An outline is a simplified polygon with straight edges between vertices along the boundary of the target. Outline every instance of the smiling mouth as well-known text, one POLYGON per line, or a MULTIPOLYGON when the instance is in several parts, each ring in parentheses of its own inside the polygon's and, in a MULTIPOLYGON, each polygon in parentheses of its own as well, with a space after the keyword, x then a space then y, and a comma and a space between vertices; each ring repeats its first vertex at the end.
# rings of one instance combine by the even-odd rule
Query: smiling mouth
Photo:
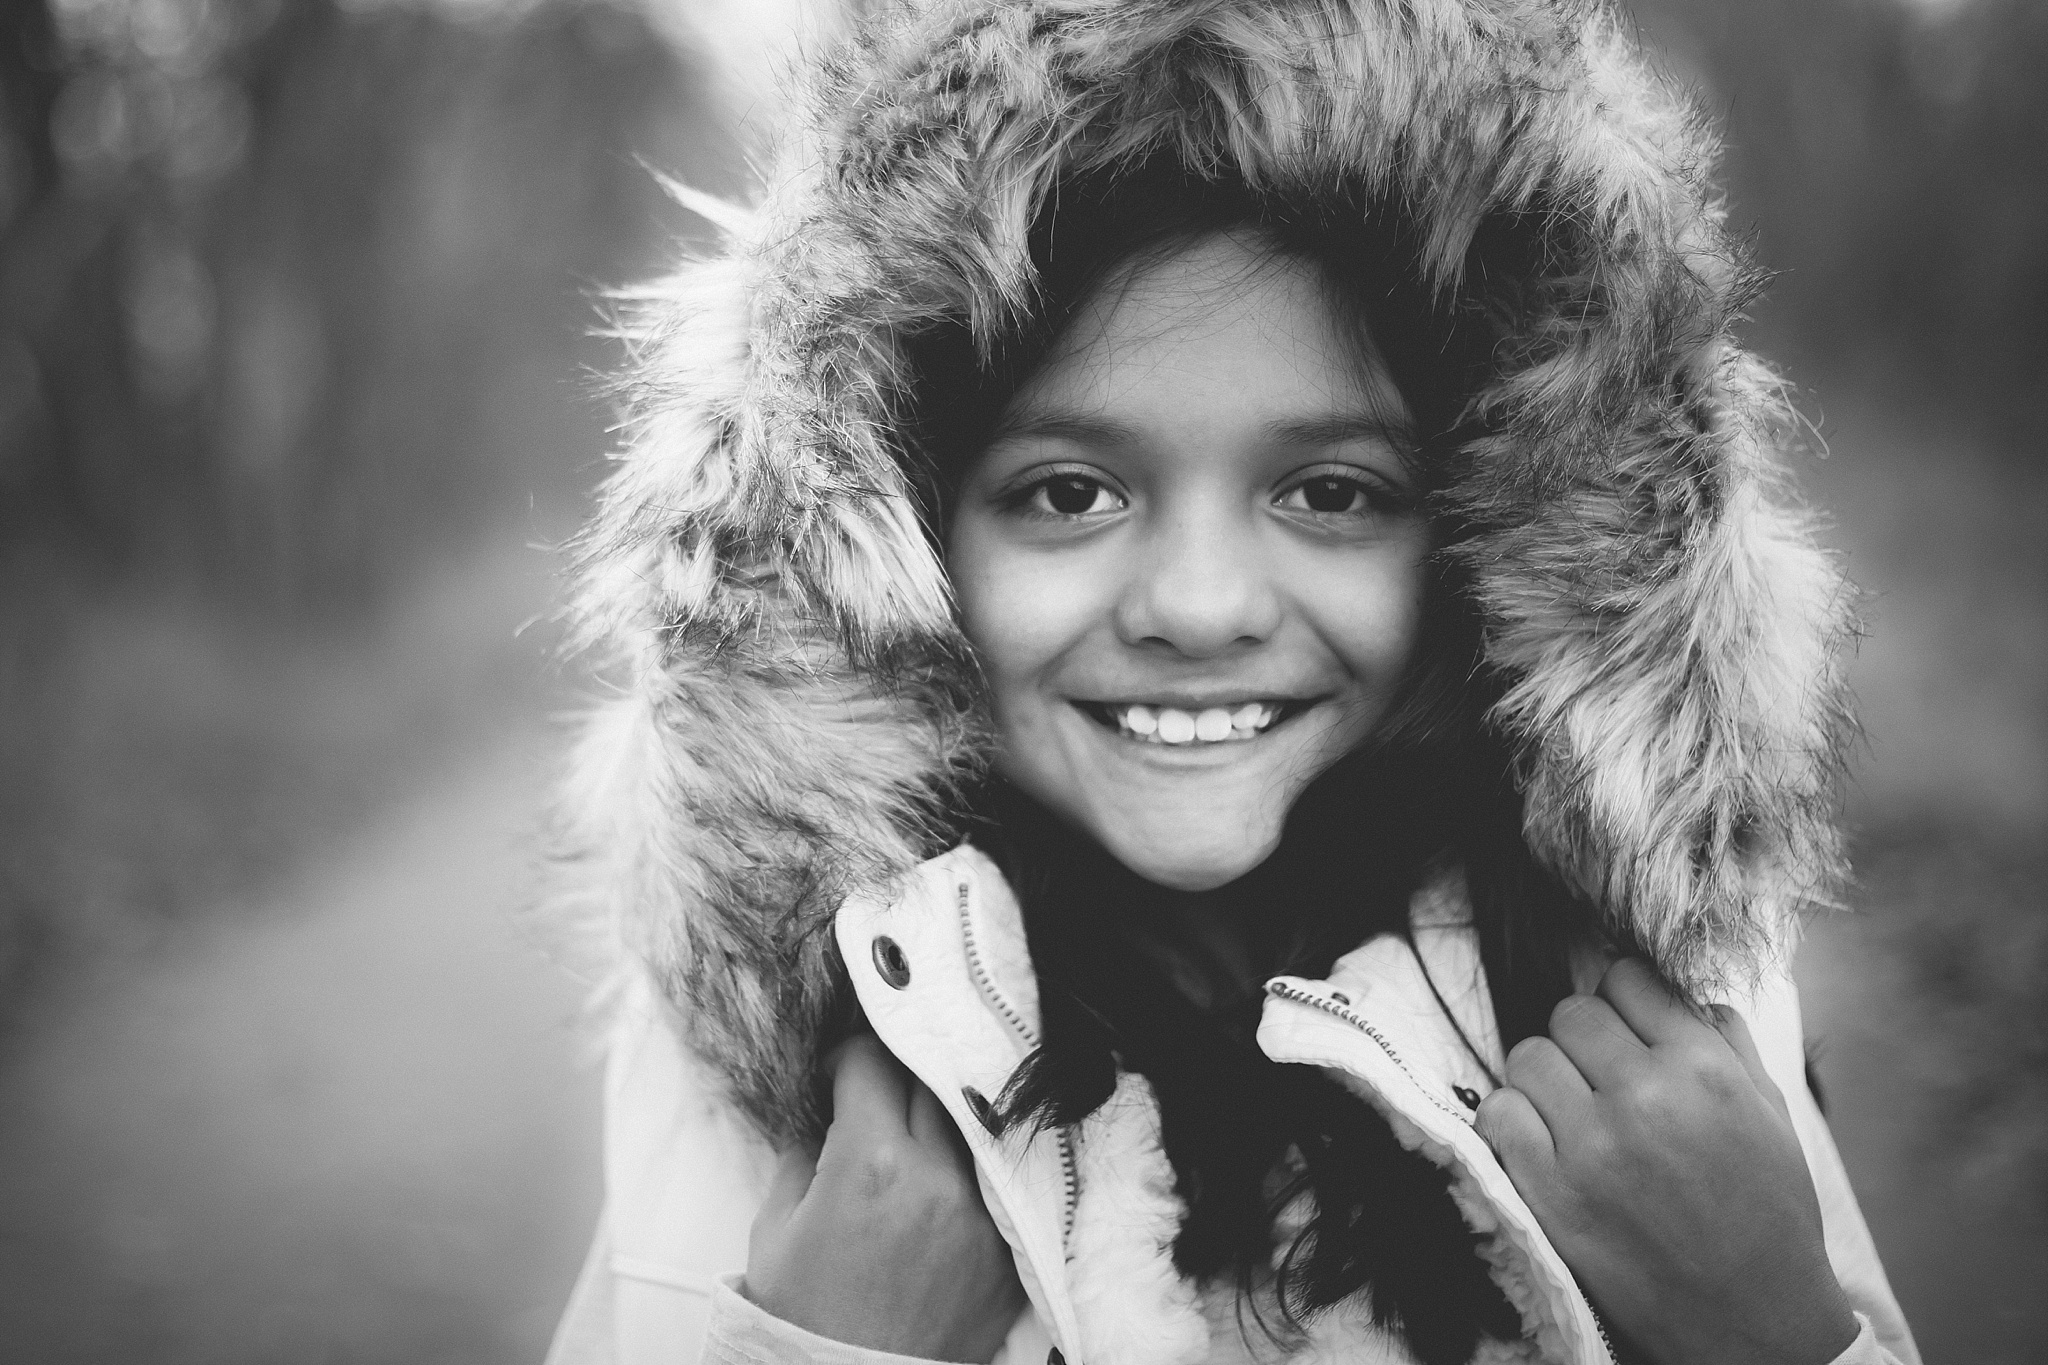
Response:
POLYGON ((1076 706, 1098 724, 1133 742, 1172 746, 1200 746, 1249 741, 1307 709, 1314 702, 1287 700, 1250 700, 1235 705, 1190 709, 1147 704, 1075 702, 1076 706))

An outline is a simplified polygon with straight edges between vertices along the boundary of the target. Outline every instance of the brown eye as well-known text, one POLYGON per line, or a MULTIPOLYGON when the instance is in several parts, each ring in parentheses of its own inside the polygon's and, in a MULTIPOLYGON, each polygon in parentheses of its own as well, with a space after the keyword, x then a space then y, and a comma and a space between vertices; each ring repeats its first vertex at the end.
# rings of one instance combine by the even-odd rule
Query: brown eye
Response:
POLYGON ((1308 510, 1321 513, 1345 513, 1353 510, 1363 491, 1357 484, 1347 480, 1326 477, 1307 480, 1299 486, 1308 510))
POLYGON ((1109 491, 1099 481, 1079 475, 1060 475, 1046 480, 1037 487, 1048 509, 1060 515, 1081 515, 1105 509, 1097 505, 1109 491))
POLYGON ((1361 527, 1375 523, 1383 515, 1400 513, 1407 506, 1400 495, 1384 485, 1380 479, 1364 471, 1354 475, 1346 469, 1334 469, 1327 472, 1313 472, 1288 486, 1275 503, 1281 508, 1323 519, 1320 524, 1328 528, 1343 524, 1361 527))

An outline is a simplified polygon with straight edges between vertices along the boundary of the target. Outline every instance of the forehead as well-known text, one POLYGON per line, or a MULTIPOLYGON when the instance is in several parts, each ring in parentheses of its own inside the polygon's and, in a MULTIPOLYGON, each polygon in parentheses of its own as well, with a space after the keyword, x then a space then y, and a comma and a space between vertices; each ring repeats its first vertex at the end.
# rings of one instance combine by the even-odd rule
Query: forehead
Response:
POLYGON ((1011 416, 1067 415, 1100 416, 1170 428, 1235 419, 1253 422, 1366 412, 1385 420, 1406 418, 1405 408, 1365 330, 1335 304, 1321 273, 1311 262, 1273 250, 1254 236, 1216 233, 1169 255, 1113 273, 1084 303, 1046 360, 1009 405, 1011 416))

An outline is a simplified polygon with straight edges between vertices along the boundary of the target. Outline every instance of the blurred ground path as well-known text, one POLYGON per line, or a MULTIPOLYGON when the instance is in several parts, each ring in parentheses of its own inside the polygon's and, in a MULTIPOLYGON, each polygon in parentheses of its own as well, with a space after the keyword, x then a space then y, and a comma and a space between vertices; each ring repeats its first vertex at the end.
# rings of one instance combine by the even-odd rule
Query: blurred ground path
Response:
POLYGON ((85 976, 42 1012, 0 1073, 0 1289, 10 1359, 179 1362, 537 1362, 594 1218, 597 1200, 597 1078, 576 1030, 576 986, 521 939, 511 916, 528 893, 530 827, 546 735, 533 723, 413 792, 240 913, 214 917, 160 953, 85 976))

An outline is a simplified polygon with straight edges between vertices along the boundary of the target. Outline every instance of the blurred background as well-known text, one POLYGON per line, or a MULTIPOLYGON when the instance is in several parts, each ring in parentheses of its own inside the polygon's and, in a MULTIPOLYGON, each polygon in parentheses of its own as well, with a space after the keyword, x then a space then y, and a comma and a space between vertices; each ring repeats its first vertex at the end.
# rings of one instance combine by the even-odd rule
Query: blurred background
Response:
MULTIPOLYGON (((0 14, 0 1040, 0 1355, 39 1362, 537 1362, 583 1249, 598 1202, 596 1077, 577 1020, 579 985, 521 929, 539 794, 576 681, 550 662, 551 545, 572 529, 607 448, 600 291, 658 270, 698 226, 663 200, 647 168, 743 196, 743 131, 770 109, 766 34, 789 29, 795 0, 10 0, 0 14)), ((1727 125, 1731 210, 1779 276, 1751 336, 1794 374, 1821 438, 1799 472, 1868 597, 1869 634, 1852 665, 1868 736, 1850 800, 1859 870, 1854 913, 1815 926, 1801 968, 1836 1133, 1929 1361, 2040 1360, 2048 1310, 2048 423, 2048 5, 2010 0, 1634 0, 1634 21, 1727 125)))

